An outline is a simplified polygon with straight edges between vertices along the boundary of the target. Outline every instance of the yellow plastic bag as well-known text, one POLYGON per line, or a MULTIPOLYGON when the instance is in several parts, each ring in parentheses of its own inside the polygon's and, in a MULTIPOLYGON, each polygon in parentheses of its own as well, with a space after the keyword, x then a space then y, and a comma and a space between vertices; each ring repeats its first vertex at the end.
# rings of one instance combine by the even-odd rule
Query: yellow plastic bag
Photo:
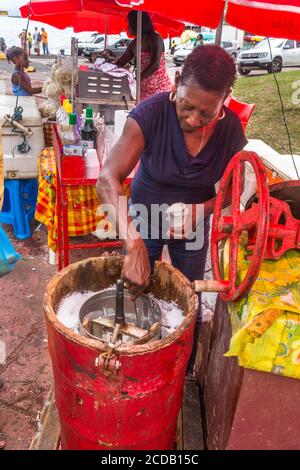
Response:
MULTIPOLYGON (((232 326, 232 335, 229 350, 224 356, 238 356, 241 366, 291 377, 300 378, 300 251, 290 249, 279 261, 265 260, 262 265, 259 275, 251 290, 247 296, 238 302, 228 303, 228 309, 230 314, 232 326)), ((244 246, 240 246, 239 255, 239 264, 242 268, 238 274, 240 280, 244 277, 249 263, 244 246)), ((225 246, 224 259, 228 259, 228 246, 225 246)))

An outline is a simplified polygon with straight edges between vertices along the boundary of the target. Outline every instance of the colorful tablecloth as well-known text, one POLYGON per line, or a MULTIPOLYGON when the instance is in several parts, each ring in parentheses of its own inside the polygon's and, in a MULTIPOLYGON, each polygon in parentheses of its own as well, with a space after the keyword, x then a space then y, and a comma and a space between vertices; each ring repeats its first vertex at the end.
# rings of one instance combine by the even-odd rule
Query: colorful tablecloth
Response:
MULTIPOLYGON (((35 215, 36 220, 44 224, 48 227, 48 245, 53 251, 57 252, 57 224, 56 201, 56 164, 54 151, 52 146, 43 150, 40 155, 38 161, 38 179, 39 187, 37 203, 35 215)), ((95 186, 73 186, 68 189, 68 214, 69 236, 79 236, 88 234, 96 230, 97 225, 101 220, 101 216, 95 215, 100 203, 95 186)), ((125 192, 129 195, 129 186, 125 184, 125 192)))

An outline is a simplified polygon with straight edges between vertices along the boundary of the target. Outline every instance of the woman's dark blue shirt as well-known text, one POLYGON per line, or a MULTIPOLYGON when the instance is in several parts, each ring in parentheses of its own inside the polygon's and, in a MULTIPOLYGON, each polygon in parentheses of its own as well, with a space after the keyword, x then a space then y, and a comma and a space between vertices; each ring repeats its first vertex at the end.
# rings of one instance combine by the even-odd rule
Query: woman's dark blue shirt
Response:
POLYGON ((215 185, 221 178, 230 159, 246 145, 247 141, 244 135, 240 121, 237 115, 229 109, 224 106, 225 114, 224 119, 218 121, 214 132, 206 145, 196 157, 192 158, 187 151, 183 133, 178 120, 174 103, 170 102, 168 93, 158 93, 137 106, 129 115, 133 119, 137 122, 143 133, 145 141, 145 148, 142 154, 139 167, 131 188, 131 200, 133 204, 139 203, 144 204, 148 207, 152 204, 171 204, 177 202, 182 202, 187 204, 196 203, 201 203, 215 196, 215 185))

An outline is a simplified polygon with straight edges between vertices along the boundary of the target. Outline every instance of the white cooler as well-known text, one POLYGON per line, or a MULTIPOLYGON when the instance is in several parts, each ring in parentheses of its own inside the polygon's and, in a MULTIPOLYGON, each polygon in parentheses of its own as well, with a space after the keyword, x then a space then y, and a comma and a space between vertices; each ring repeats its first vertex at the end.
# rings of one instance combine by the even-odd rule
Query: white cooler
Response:
MULTIPOLYGON (((45 146, 43 129, 41 117, 34 97, 19 97, 18 105, 23 107, 23 119, 21 123, 24 127, 29 128, 33 131, 33 136, 27 136, 27 141, 31 148, 29 152, 24 154, 18 152, 16 146, 22 143, 23 139, 22 135, 14 133, 10 124, 6 124, 2 131, 3 136, 2 141, 4 161, 4 176, 8 179, 24 179, 37 177, 38 172, 37 165, 38 157, 41 151, 45 146)), ((0 122, 6 114, 13 114, 16 102, 16 96, 0 95, 0 122)))

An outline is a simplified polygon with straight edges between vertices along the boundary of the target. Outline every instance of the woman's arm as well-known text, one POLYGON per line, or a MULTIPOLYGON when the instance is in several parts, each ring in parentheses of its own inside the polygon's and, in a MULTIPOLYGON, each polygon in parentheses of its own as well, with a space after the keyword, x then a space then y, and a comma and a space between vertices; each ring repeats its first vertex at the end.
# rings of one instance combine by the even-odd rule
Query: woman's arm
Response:
POLYGON ((158 33, 154 33, 154 34, 150 36, 149 41, 150 41, 151 61, 149 65, 141 74, 141 80, 143 80, 150 77, 155 71, 159 69, 161 58, 161 56, 164 50, 164 44, 162 39, 158 33))
POLYGON ((135 56, 135 46, 136 40, 134 39, 128 46, 126 50, 122 55, 116 62, 116 65, 119 67, 123 67, 131 61, 135 56))
POLYGON ((120 197, 124 195, 122 183, 135 167, 139 160, 145 146, 145 142, 143 134, 139 126, 134 119, 129 117, 125 125, 123 133, 118 141, 112 149, 108 159, 105 163, 97 183, 97 192, 102 203, 109 204, 114 208, 118 233, 120 238, 124 241, 126 252, 122 273, 122 277, 128 284, 128 291, 136 298, 148 287, 150 280, 150 265, 147 250, 144 243, 139 234, 133 225, 131 219, 128 214, 127 205, 124 207, 120 205, 120 197))
POLYGON ((25 91, 31 95, 38 94, 42 92, 42 87, 38 87, 34 88, 29 85, 23 76, 19 73, 15 73, 13 77, 12 76, 12 81, 15 85, 19 86, 25 90, 25 91))

